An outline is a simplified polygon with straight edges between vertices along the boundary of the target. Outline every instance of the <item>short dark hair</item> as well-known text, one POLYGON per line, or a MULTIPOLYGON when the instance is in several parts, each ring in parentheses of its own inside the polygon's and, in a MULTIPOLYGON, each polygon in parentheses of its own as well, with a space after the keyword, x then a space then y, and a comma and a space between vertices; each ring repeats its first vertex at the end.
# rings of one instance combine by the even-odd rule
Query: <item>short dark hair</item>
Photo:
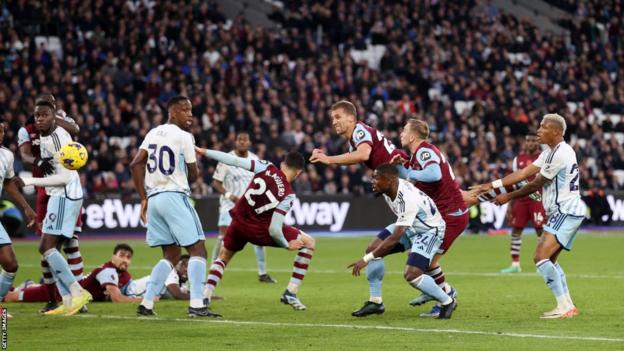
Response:
POLYGON ((49 101, 45 100, 38 100, 35 105, 35 107, 49 107, 53 112, 55 111, 55 107, 53 103, 49 101))
POLYGON ((184 101, 190 101, 190 100, 187 96, 181 95, 176 95, 168 100, 167 105, 167 109, 169 109, 175 105, 184 101))
POLYGON ((45 94, 41 94, 37 96, 35 100, 35 104, 36 104, 41 101, 46 101, 54 105, 56 101, 54 96, 51 94, 47 94, 47 93, 45 94))
POLYGON ((330 111, 333 111, 338 109, 342 109, 348 114, 352 115, 357 118, 357 110, 354 104, 346 100, 342 100, 335 103, 330 107, 330 111))
POLYGON ((190 259, 190 255, 186 254, 184 254, 180 256, 180 261, 184 260, 188 260, 190 259))
POLYGON ((376 173, 381 174, 395 178, 398 178, 399 174, 399 172, 397 167, 398 166, 387 163, 381 165, 376 168, 376 173))
POLYGON ((286 156, 284 161, 289 168, 297 170, 303 170, 305 167, 305 160, 303 156, 299 153, 295 151, 290 151, 286 156))
POLYGON ((122 250, 127 251, 131 253, 132 256, 134 252, 130 245, 129 245, 125 243, 119 243, 114 247, 113 254, 117 254, 118 252, 122 250))

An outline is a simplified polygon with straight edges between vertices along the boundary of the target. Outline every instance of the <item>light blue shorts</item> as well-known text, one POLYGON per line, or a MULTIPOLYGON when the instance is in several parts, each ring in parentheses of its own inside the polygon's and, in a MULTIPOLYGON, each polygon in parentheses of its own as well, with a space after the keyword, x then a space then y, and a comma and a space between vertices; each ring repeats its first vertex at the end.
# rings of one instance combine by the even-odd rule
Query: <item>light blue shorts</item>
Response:
POLYGON ((220 208, 218 222, 218 227, 226 227, 230 225, 232 221, 232 219, 230 215, 229 210, 221 209, 220 208))
POLYGON ((0 246, 5 246, 3 245, 11 244, 12 242, 7 232, 3 226, 1 224, 0 227, 0 246))
POLYGON ((544 231, 554 235, 561 246, 566 250, 571 250, 573 241, 577 233, 579 228, 585 217, 570 215, 558 212, 551 214, 546 225, 544 227, 544 231))
POLYGON ((195 210, 191 205, 186 194, 178 192, 162 192, 148 198, 147 225, 147 236, 146 240, 150 247, 169 245, 176 245, 182 247, 190 246, 201 240, 205 240, 205 236, 198 216, 195 210))
POLYGON ((75 230, 77 221, 79 216, 83 201, 82 199, 74 200, 59 196, 50 196, 47 207, 46 216, 44 219, 42 227, 42 232, 50 235, 63 236, 70 239, 72 238, 75 230))
MULTIPOLYGON (((417 233, 410 229, 406 230, 400 239, 399 242, 405 249, 409 251, 425 258, 430 261, 437 252, 443 241, 445 229, 445 225, 437 228, 432 228, 426 232, 417 233)), ((386 227, 386 229, 391 235, 396 225, 391 224, 386 227)))

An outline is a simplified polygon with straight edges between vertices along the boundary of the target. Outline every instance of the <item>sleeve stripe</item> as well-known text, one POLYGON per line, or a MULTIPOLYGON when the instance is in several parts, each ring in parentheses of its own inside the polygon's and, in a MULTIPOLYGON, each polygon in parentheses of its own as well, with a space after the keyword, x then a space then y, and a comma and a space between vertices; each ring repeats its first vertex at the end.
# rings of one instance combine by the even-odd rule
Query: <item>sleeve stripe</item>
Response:
POLYGON ((552 151, 548 157, 546 161, 546 163, 551 163, 554 156, 556 152, 559 148, 560 144, 556 146, 552 151))
POLYGON ((439 163, 435 160, 431 160, 427 162, 422 166, 423 169, 427 167, 428 165, 433 164, 437 164, 439 163))
POLYGON ((254 168, 255 170, 255 160, 251 160, 251 164, 250 171, 255 173, 254 168))

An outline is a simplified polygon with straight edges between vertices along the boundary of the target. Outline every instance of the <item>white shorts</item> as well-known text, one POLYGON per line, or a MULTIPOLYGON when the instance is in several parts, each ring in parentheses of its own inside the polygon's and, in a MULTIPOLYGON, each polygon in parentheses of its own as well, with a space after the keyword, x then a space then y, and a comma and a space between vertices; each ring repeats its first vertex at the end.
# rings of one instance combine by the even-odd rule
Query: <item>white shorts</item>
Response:
POLYGON ((224 210, 226 209, 221 209, 219 210, 218 227, 226 227, 230 225, 232 221, 232 219, 230 213, 229 214, 230 209, 224 210))

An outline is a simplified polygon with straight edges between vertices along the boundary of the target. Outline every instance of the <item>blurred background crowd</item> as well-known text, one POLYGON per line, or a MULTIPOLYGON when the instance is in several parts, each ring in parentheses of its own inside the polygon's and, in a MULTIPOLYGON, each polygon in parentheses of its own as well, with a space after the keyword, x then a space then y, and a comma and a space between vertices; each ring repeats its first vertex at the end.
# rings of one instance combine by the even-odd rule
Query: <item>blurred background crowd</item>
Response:
MULTIPOLYGON (((287 150, 297 149, 308 155, 316 147, 324 147, 330 155, 347 152, 347 145, 333 133, 327 109, 334 102, 344 97, 356 103, 360 118, 395 142, 406 119, 414 116, 430 122, 432 140, 447 156, 463 188, 507 174, 528 130, 536 129, 543 114, 554 111, 566 117, 568 125, 567 140, 574 146, 580 162, 582 189, 624 189, 624 29, 620 2, 549 0, 568 14, 559 21, 571 33, 566 36, 545 33, 491 5, 473 1, 289 1, 269 17, 279 25, 272 28, 253 27, 242 17, 227 19, 216 3, 194 0, 176 1, 82 0, 30 1, 3 1, 0 10, 0 115, 9 128, 4 144, 17 154, 17 131, 32 114, 36 94, 54 93, 59 107, 76 120, 81 130, 78 140, 90 150, 90 161, 81 174, 87 196, 113 192, 133 192, 128 165, 146 132, 166 120, 165 102, 178 93, 191 97, 195 122, 192 131, 199 146, 230 151, 237 131, 250 131, 254 153, 277 164, 287 150)), ((364 193, 370 175, 362 166, 330 167, 315 164, 294 184, 297 193, 364 193)), ((195 197, 209 195, 215 163, 201 161, 202 177, 192 186, 195 197)), ((24 169, 18 156, 16 171, 24 169)))

